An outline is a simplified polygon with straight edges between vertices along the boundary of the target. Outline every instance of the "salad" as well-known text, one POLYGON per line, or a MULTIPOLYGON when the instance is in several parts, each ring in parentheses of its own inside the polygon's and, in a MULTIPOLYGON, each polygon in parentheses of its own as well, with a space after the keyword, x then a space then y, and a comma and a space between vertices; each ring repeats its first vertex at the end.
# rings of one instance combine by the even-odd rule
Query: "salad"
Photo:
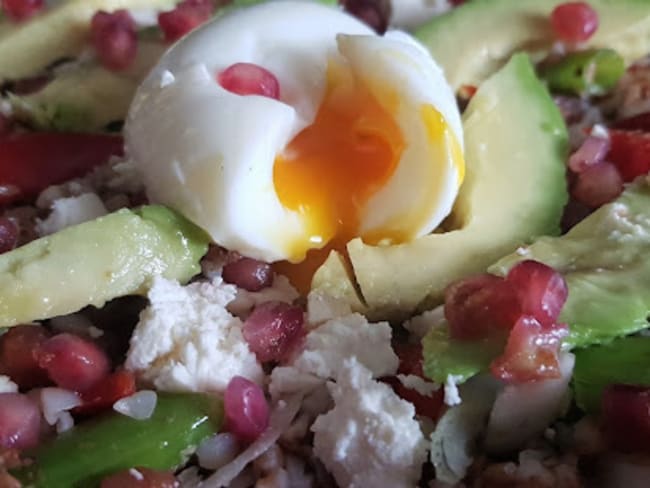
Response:
POLYGON ((650 245, 650 1, 467 0, 317 0, 66 0, 2 0, 0 24, 0 487, 146 487, 643 487, 650 478, 650 275, 646 258, 650 245))

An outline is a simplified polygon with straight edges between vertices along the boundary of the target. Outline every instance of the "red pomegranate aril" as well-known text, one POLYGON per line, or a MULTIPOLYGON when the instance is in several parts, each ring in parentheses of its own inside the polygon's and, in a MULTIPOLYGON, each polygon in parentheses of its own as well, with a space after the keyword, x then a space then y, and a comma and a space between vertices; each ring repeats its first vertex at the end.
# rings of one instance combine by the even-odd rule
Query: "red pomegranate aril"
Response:
POLYGON ((74 414, 94 414, 101 411, 111 409, 114 403, 122 398, 133 395, 136 391, 136 384, 134 374, 124 370, 120 370, 109 375, 88 389, 81 392, 82 405, 74 409, 74 414))
POLYGON ((246 319, 242 329, 243 335, 251 350, 261 362, 274 361, 279 361, 287 357, 302 338, 303 330, 304 314, 300 307, 277 301, 270 301, 258 305, 246 319))
POLYGON ((452 338, 460 340, 472 340, 484 338, 509 330, 514 324, 521 313, 517 292, 511 283, 500 277, 488 274, 483 274, 461 280, 449 286, 445 293, 444 313, 449 324, 450 334, 452 338))
POLYGON ((180 483, 176 479, 173 472, 165 471, 159 471, 147 468, 139 467, 121 471, 104 478, 101 482, 100 488, 176 488, 180 487, 180 483))
POLYGON ((17 393, 0 393, 0 447, 22 449, 34 447, 38 444, 41 424, 41 414, 37 404, 31 398, 26 395, 17 393))
POLYGON ((585 168, 577 177, 571 189, 571 195, 575 200, 592 208, 597 208, 616 199, 623 192, 623 180, 617 168, 612 164, 605 161, 585 168))
POLYGON ((568 288, 563 276, 552 268, 540 262, 532 260, 525 260, 515 265, 509 272, 506 278, 517 290, 523 314, 534 316, 542 325, 551 325, 556 322, 568 296, 568 288))
POLYGON ((610 129, 609 134, 610 134, 611 148, 606 160, 610 161, 617 167, 624 181, 629 182, 639 176, 647 174, 650 170, 650 133, 638 131, 614 130, 610 129))
POLYGON ((277 78, 269 71, 258 65, 250 63, 236 63, 223 70, 217 75, 217 79, 220 85, 226 90, 241 95, 258 95, 276 99, 280 99, 280 87, 277 78))
POLYGON ((263 391, 258 385, 240 376, 234 376, 225 390, 224 400, 225 428, 242 443, 249 443, 254 441, 259 435, 265 431, 269 423, 269 407, 263 391))
POLYGON ((116 71, 125 70, 134 62, 137 55, 138 42, 137 35, 137 25, 127 10, 121 9, 111 13, 99 10, 93 17, 91 23, 91 33, 93 45, 101 64, 110 70, 116 71))
POLYGON ((611 385, 604 390, 602 400, 601 420, 606 439, 612 448, 625 452, 650 452, 650 388, 625 385, 611 385))
POLYGON ((571 170, 576 173, 580 173, 591 166, 603 162, 609 151, 610 147, 609 139, 601 137, 589 136, 585 140, 581 146, 570 156, 568 165, 571 170))
POLYGON ((255 292, 259 291, 272 285, 274 275, 271 265, 265 262, 245 257, 236 257, 223 266, 222 276, 225 282, 233 284, 248 291, 255 292))
POLYGON ((595 33, 598 28, 599 22, 599 16, 595 9, 586 2, 578 1, 580 2, 567 2, 559 5, 551 12, 551 24, 554 32, 557 38, 562 41, 572 43, 578 43, 586 41, 595 33))
POLYGON ((558 356, 562 338, 568 333, 566 325, 560 324, 549 326, 544 326, 532 316, 522 315, 510 332, 504 353, 493 361, 490 367, 492 374, 503 381, 516 383, 534 381, 555 378, 560 378, 560 373, 558 356))
POLYGON ((163 33, 164 39, 168 42, 174 42, 195 28, 207 21, 211 16, 213 12, 213 5, 211 1, 207 0, 185 0, 176 6, 173 10, 159 13, 158 16, 158 23, 163 33))
POLYGON ((378 33, 382 34, 387 30, 391 13, 391 5, 389 0, 341 0, 340 2, 346 11, 359 19, 372 28, 378 33))
POLYGON ((10 251, 15 248, 18 242, 20 232, 18 226, 15 221, 7 217, 2 216, 0 219, 0 254, 10 251))
POLYGON ((41 326, 19 325, 11 328, 0 337, 0 373, 8 376, 22 389, 26 390, 40 386, 46 386, 51 383, 45 370, 40 367, 38 358, 41 346, 49 339, 49 333, 41 326))
POLYGON ((37 13, 45 7, 45 0, 2 0, 1 7, 2 5, 2 10, 12 21, 23 21, 28 19, 37 13))
POLYGON ((107 376, 109 372, 109 361, 105 352, 92 342, 68 333, 62 333, 51 338, 42 345, 39 355, 39 365, 47 371, 50 378, 60 387, 75 391, 83 391, 89 389, 107 376))

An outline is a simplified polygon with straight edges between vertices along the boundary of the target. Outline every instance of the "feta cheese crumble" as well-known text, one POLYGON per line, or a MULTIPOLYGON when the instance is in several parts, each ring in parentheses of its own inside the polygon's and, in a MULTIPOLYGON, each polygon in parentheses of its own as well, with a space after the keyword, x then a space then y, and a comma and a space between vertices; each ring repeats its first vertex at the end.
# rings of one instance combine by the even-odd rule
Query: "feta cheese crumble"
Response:
POLYGON ((126 363, 126 368, 137 373, 140 379, 152 384, 160 391, 212 391, 223 392, 232 377, 238 375, 258 383, 262 383, 264 375, 261 367, 242 336, 242 322, 226 310, 226 306, 234 299, 236 291, 234 286, 225 284, 218 278, 212 282, 199 282, 184 286, 157 276, 148 295, 151 304, 142 313, 132 336, 126 363))
POLYGON ((92 220, 107 214, 107 210, 102 201, 96 193, 85 193, 78 196, 57 199, 53 201, 50 214, 46 219, 37 221, 36 228, 39 235, 42 236, 52 234, 68 227, 92 220))
POLYGON ((411 488, 416 485, 421 473, 421 467, 426 458, 427 444, 418 423, 414 418, 415 412, 413 405, 399 398, 390 387, 372 379, 372 373, 355 359, 351 358, 343 362, 341 373, 336 384, 327 383, 336 406, 327 413, 318 417, 310 429, 314 432, 314 452, 332 474, 340 486, 351 487, 378 487, 383 486, 411 488))
POLYGON ((8 376, 4 375, 0 375, 0 393, 14 393, 18 392, 18 387, 8 376))
POLYGON ((457 385, 460 380, 462 380, 462 376, 449 374, 446 379, 444 387, 444 403, 449 406, 453 406, 458 405, 462 402, 457 385))

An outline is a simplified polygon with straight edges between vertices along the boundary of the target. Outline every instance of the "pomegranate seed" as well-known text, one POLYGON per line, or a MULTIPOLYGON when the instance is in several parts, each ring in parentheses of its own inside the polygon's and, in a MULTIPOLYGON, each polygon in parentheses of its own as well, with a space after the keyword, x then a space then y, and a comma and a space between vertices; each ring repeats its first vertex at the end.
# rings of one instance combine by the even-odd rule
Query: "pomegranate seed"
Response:
POLYGON ((14 220, 3 216, 0 219, 0 254, 10 251, 15 248, 18 243, 20 233, 17 225, 14 220))
POLYGON ((633 181, 638 176, 647 174, 650 170, 650 133, 644 132, 637 130, 630 131, 624 130, 610 130, 611 148, 610 152, 607 157, 618 169, 624 181, 627 182, 633 181))
POLYGON ((158 23, 163 33, 164 39, 168 42, 172 42, 177 40, 192 30, 210 19, 214 9, 212 2, 208 0, 185 0, 176 6, 172 11, 162 12, 158 15, 158 23))
POLYGON ((391 5, 389 0, 341 0, 341 3, 346 11, 362 21, 382 35, 387 29, 391 13, 391 5))
POLYGON ((574 43, 584 42, 590 38, 597 30, 599 23, 599 17, 597 12, 587 2, 568 2, 559 5, 551 12, 551 24, 557 38, 565 42, 574 43))
POLYGON ((44 0, 2 0, 2 10, 12 21, 23 21, 28 19, 37 13, 45 7, 45 3, 44 0))
POLYGON ((241 95, 258 95, 276 99, 280 99, 280 89, 278 80, 271 72, 260 66, 250 63, 235 63, 218 74, 217 78, 220 85, 225 89, 233 93, 241 95))
POLYGON ((0 372, 8 376, 22 389, 27 390, 39 386, 46 386, 50 384, 46 371, 39 366, 38 359, 39 352, 43 343, 48 340, 49 334, 42 326, 18 325, 10 329, 0 337, 0 372))
POLYGON ((41 422, 41 415, 37 404, 30 398, 26 395, 17 393, 0 393, 0 446, 7 448, 13 448, 22 449, 34 447, 38 444, 41 422))
POLYGON ((100 11, 95 13, 91 22, 91 32, 92 42, 100 62, 109 70, 118 71, 126 69, 133 63, 136 57, 138 44, 136 23, 127 10, 121 9, 111 13, 100 11))
POLYGON ((609 139, 600 137, 588 136, 578 150, 570 156, 568 165, 571 170, 576 173, 579 173, 593 165, 603 162, 610 149, 610 144, 609 139))
POLYGON ((136 391, 136 385, 133 373, 126 371, 118 371, 106 377, 88 389, 81 392, 82 404, 74 410, 74 414, 92 414, 112 408, 113 404, 120 399, 133 395, 136 391))
POLYGON ((250 348, 261 362, 272 361, 278 361, 286 357, 302 338, 304 315, 300 307, 277 301, 270 301, 257 306, 245 321, 242 328, 243 335, 250 348))
POLYGON ((253 442, 268 427, 269 419, 269 407, 263 391, 258 385, 240 376, 236 376, 229 382, 224 395, 224 403, 225 423, 227 430, 235 436, 240 441, 246 443, 253 442))
POLYGON ((272 285, 274 275, 270 264, 250 258, 238 256, 236 258, 227 262, 223 268, 222 275, 225 282, 233 284, 248 291, 257 292, 272 285))
POLYGON ((562 275, 549 266, 533 260, 525 260, 514 266, 507 275, 507 281, 513 284, 518 292, 523 314, 532 316, 543 325, 547 326, 555 323, 567 299, 568 293, 567 285, 562 275))
POLYGON ((526 382, 560 377, 559 362, 558 356, 562 338, 568 333, 566 325, 561 324, 544 327, 534 316, 522 315, 511 330, 504 353, 492 362, 490 367, 492 374, 503 381, 514 382, 526 382))
POLYGON ((166 471, 158 471, 148 468, 139 467, 121 471, 103 479, 99 488, 176 488, 180 486, 173 473, 166 471))
POLYGON ((650 451, 650 390, 646 387, 640 387, 624 385, 611 385, 605 389, 602 399, 602 423, 606 438, 611 446, 615 449, 626 452, 650 451))
POLYGON ((602 162, 588 167, 578 174, 577 178, 571 190, 572 197, 579 202, 593 208, 601 207, 600 206, 610 202, 619 196, 623 190, 623 180, 619 171, 614 165, 608 162, 602 162))
POLYGON ((75 391, 83 391, 88 389, 108 375, 109 369, 109 361, 107 355, 94 343, 71 334, 63 333, 51 338, 42 345, 39 357, 39 363, 42 368, 46 369, 50 378, 60 387, 75 391))
POLYGON ((502 278, 487 274, 483 274, 464 279, 449 286, 445 293, 444 313, 449 324, 450 334, 453 338, 461 340, 470 340, 488 337, 496 331, 509 330, 513 325, 521 313, 521 310, 516 289, 507 281, 502 278))

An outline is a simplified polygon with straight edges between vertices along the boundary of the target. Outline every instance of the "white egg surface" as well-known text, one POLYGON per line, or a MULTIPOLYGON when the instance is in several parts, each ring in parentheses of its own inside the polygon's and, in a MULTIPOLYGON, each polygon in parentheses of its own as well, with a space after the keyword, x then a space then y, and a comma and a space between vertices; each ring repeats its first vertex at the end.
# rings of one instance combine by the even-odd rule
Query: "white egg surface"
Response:
POLYGON ((126 124, 127 151, 141 171, 150 200, 176 209, 207 231, 218 245, 267 262, 282 260, 300 262, 311 248, 343 247, 354 236, 372 244, 398 244, 433 231, 450 211, 464 173, 461 121, 454 96, 436 62, 412 37, 397 31, 379 37, 359 21, 337 9, 309 2, 277 1, 243 9, 210 22, 179 41, 165 54, 137 92, 126 124), (237 72, 236 83, 247 85, 247 68, 266 73, 259 92, 273 95, 237 94, 230 84, 230 72, 237 72), (272 80, 270 92, 264 83, 272 80))

